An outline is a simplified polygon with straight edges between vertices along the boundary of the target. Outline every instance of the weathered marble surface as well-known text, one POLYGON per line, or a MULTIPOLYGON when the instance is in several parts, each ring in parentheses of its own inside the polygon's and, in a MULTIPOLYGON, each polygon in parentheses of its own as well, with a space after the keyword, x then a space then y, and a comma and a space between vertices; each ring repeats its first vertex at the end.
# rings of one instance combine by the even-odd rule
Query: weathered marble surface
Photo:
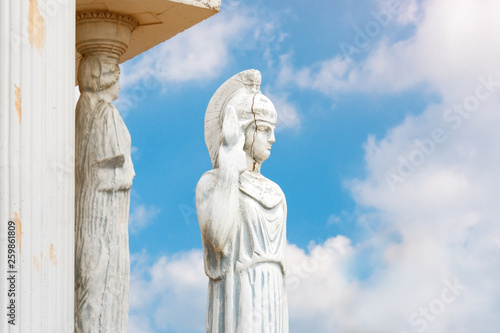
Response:
POLYGON ((79 79, 81 95, 76 108, 76 184, 75 267, 75 332, 126 332, 128 319, 129 285, 130 269, 129 259, 128 226, 130 190, 135 175, 131 158, 131 140, 130 135, 118 111, 111 102, 118 97, 119 87, 119 69, 117 59, 91 55, 83 58, 80 64, 79 79))
POLYGON ((272 102, 260 92, 261 73, 252 69, 235 75, 220 87, 210 101, 205 118, 205 139, 214 168, 201 177, 196 190, 197 213, 203 241, 205 272, 209 278, 208 305, 206 323, 206 332, 215 333, 251 332, 288 333, 288 313, 285 281, 286 261, 286 217, 287 211, 285 197, 280 187, 260 173, 261 164, 270 156, 271 147, 275 140, 274 133, 277 115, 272 102))
POLYGON ((74 258, 74 142, 75 138, 74 125, 74 74, 75 1, 55 1, 51 0, 19 1, 0 0, 0 304, 1 310, 0 333, 51 332, 73 332, 74 258), (12 231, 13 226, 15 233, 14 238, 8 238, 12 231))
POLYGON ((118 98, 120 69, 118 65, 121 55, 126 51, 132 31, 139 24, 134 18, 123 14, 102 11, 79 13, 76 20, 76 48, 83 57, 80 62, 77 78, 81 94, 76 108, 75 211, 75 332, 82 333, 109 332, 127 332, 129 301, 130 267, 128 233, 130 190, 135 175, 131 158, 131 140, 129 132, 112 101, 118 98))

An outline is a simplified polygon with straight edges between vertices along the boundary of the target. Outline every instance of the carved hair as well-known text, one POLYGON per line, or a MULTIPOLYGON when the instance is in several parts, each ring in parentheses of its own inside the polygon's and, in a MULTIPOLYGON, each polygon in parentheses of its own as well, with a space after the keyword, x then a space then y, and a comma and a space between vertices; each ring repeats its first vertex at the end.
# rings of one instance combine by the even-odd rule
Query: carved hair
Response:
POLYGON ((103 56, 84 56, 80 62, 78 74, 79 92, 99 92, 107 89, 114 85, 119 79, 120 69, 115 59, 108 58, 103 56))

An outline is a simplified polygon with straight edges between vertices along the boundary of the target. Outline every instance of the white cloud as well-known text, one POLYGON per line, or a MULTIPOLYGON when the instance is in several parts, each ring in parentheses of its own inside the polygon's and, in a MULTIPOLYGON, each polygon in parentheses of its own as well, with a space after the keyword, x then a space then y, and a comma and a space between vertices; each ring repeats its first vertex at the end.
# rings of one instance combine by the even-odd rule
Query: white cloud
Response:
POLYGON ((397 15, 396 19, 398 23, 403 25, 414 24, 418 22, 421 14, 421 8, 420 4, 418 0, 406 0, 402 9, 402 12, 398 15, 397 15))
POLYGON ((132 206, 129 218, 129 226, 132 233, 136 232, 145 227, 159 214, 161 210, 153 205, 138 204, 132 206))
MULTIPOLYGON (((366 146, 366 161, 368 173, 366 179, 351 182, 349 186, 359 206, 377 210, 374 227, 377 231, 376 237, 381 237, 385 231, 398 235, 402 242, 385 241, 376 251, 380 252, 381 266, 368 280, 370 288, 364 292, 375 298, 366 300, 364 293, 353 298, 365 306, 365 311, 377 314, 382 320, 371 322, 368 328, 386 331, 401 327, 409 333, 425 327, 427 332, 495 332, 500 322, 496 314, 499 310, 500 288, 496 282, 500 269, 500 247, 498 243, 500 210, 497 201, 500 178, 498 174, 500 150, 500 133, 497 128, 500 123, 498 91, 482 103, 456 130, 441 119, 447 105, 429 107, 422 115, 410 118, 392 130, 381 140, 370 139, 366 146), (434 320, 425 321, 418 311, 440 295, 445 279, 451 280, 455 277, 468 288, 456 301, 446 306, 446 311, 434 320), (430 141, 432 131, 440 127, 446 135, 446 140, 438 143, 430 141), (416 311, 421 324, 408 325, 408 317, 416 311), (393 184, 387 179, 387 171, 402 178, 393 184), (383 309, 377 308, 375 299, 383 299, 383 309), (415 140, 426 141, 426 146, 415 144, 415 140), (408 167, 414 170, 407 173, 408 167)), ((364 317, 362 312, 356 314, 358 319, 364 317)), ((360 331, 369 332, 358 325, 360 331)))
POLYGON ((370 52, 366 59, 359 62, 339 56, 299 69, 291 68, 290 60, 286 58, 282 61, 282 82, 296 82, 300 87, 313 89, 329 94, 338 94, 344 92, 393 92, 412 88, 424 84, 430 89, 443 94, 445 98, 455 98, 467 93, 475 82, 477 74, 486 76, 496 69, 491 66, 497 62, 497 56, 500 52, 500 36, 494 33, 500 26, 497 16, 500 11, 500 2, 493 0, 479 2, 471 0, 428 0, 423 2, 420 9, 416 8, 413 0, 407 8, 412 14, 419 10, 423 18, 418 21, 415 34, 407 39, 391 43, 385 36, 380 36, 377 47, 370 52), (291 76, 297 79, 290 80, 291 76))
POLYGON ((189 252, 180 253, 173 256, 161 256, 152 266, 148 266, 148 256, 144 251, 138 254, 132 255, 130 306, 130 316, 129 333, 158 332, 194 333, 204 331, 206 299, 208 282, 203 269, 203 258, 201 250, 193 250, 189 252))
MULTIPOLYGON (((323 244, 311 244, 308 253, 291 244, 288 248, 289 282, 290 332, 341 333, 417 332, 440 333, 495 333, 499 325, 500 275, 500 209, 498 203, 500 184, 500 112, 500 87, 493 87, 491 93, 468 111, 464 105, 473 101, 479 90, 484 94, 488 90, 478 77, 489 78, 500 83, 497 60, 500 53, 499 19, 500 5, 497 1, 447 0, 430 0, 422 3, 424 18, 418 22, 414 36, 394 44, 383 42, 362 64, 337 57, 298 71, 290 67, 284 67, 283 76, 298 75, 300 85, 325 92, 352 91, 388 92, 409 89, 422 85, 442 96, 440 104, 431 105, 420 115, 410 116, 380 139, 371 136, 365 146, 366 178, 347 182, 360 211, 366 208, 371 212, 361 216, 358 223, 369 232, 369 237, 354 245, 345 237, 339 236, 328 240, 323 244), (387 177, 388 172, 400 177, 392 186, 387 177), (411 171, 404 172, 404 165, 409 163, 411 171), (462 105, 464 111, 458 111, 457 105, 462 105), (441 128, 441 136, 433 135, 441 128)), ((147 309, 148 299, 162 299, 165 304, 165 317, 173 304, 183 311, 175 312, 177 325, 194 325, 192 320, 186 319, 183 310, 199 318, 204 315, 206 280, 202 272, 202 251, 194 251, 174 258, 159 259, 142 279, 133 280, 132 288, 140 292, 144 299, 135 302, 134 309, 147 309), (174 270, 188 272, 185 282, 174 270), (154 289, 159 295, 151 296, 154 289)), ((194 326, 177 327, 181 332, 195 330, 194 326)), ((157 321, 166 327, 170 320, 157 321)))
POLYGON ((234 2, 227 2, 221 12, 201 23, 179 34, 142 55, 137 61, 125 63, 123 67, 121 82, 126 89, 141 82, 143 86, 156 87, 161 84, 194 81, 204 81, 218 77, 232 59, 230 49, 236 45, 241 45, 249 42, 260 29, 255 29, 257 20, 253 13, 244 6, 234 2))
MULTIPOLYGON (((145 251, 131 256, 132 261, 129 333, 141 332, 199 332, 204 331, 208 280, 204 273, 203 264, 203 255, 201 249, 179 253, 171 257, 163 256, 149 267, 148 262, 149 258, 145 251)), ((343 270, 339 269, 353 253, 348 238, 339 236, 328 240, 324 245, 311 244, 309 255, 294 245, 288 245, 288 281, 290 315, 293 328, 290 332, 304 332, 314 318, 328 317, 332 304, 336 305, 336 299, 345 294, 348 289, 332 287, 343 285, 349 288, 343 275, 343 270), (328 298, 318 298, 324 288, 332 288, 328 298), (326 278, 321 284, 316 283, 326 278)), ((320 330, 308 330, 316 332, 323 332, 320 330)))
POLYGON ((495 332, 500 320, 496 314, 499 310, 500 288, 496 282, 500 269, 499 223, 500 209, 498 205, 500 156, 500 110, 499 85, 488 88, 483 79, 500 82, 497 59, 500 49, 500 37, 490 32, 500 30, 500 22, 494 18, 500 11, 499 2, 487 1, 481 3, 464 0, 460 1, 424 1, 425 18, 418 26, 414 36, 393 45, 383 44, 362 64, 347 64, 346 60, 336 59, 349 68, 334 71, 335 66, 326 62, 312 76, 308 71, 306 79, 330 92, 335 89, 388 92, 412 88, 422 84, 440 94, 442 102, 428 107, 421 115, 408 117, 405 121, 391 130, 381 139, 370 137, 365 146, 367 177, 347 183, 359 207, 373 211, 364 224, 376 231, 370 240, 359 244, 354 248, 353 265, 359 260, 364 248, 375 254, 377 265, 366 279, 353 279, 350 285, 356 288, 342 307, 350 310, 334 320, 342 332, 495 332), (448 284, 454 284, 456 279, 468 288, 447 305, 442 295, 450 296, 448 284), (440 140, 434 140, 433 135, 437 130, 440 140), (399 178, 387 178, 388 172, 399 178))
POLYGON ((401 25, 413 25, 417 23, 421 18, 422 13, 421 2, 418 0, 406 0, 402 1, 398 0, 377 0, 379 7, 378 13, 384 12, 379 17, 384 18, 384 14, 388 15, 391 22, 394 20, 397 23, 401 25))
MULTIPOLYGON (((122 69, 120 83, 123 88, 116 104, 124 119, 132 107, 145 99, 154 90, 170 84, 186 82, 203 82, 219 77, 234 59, 232 49, 247 50, 262 50, 262 58, 266 60, 268 68, 274 68, 276 62, 275 55, 276 51, 288 36, 280 30, 280 18, 272 13, 260 11, 258 7, 251 7, 234 1, 225 3, 221 12, 152 49, 146 52, 135 61, 131 61, 122 65, 122 69)), ((286 100, 286 94, 280 93, 271 98, 279 109, 280 115, 278 130, 299 127, 300 123, 295 107, 286 100)), ((272 78, 266 77, 263 86, 268 86, 272 78)))

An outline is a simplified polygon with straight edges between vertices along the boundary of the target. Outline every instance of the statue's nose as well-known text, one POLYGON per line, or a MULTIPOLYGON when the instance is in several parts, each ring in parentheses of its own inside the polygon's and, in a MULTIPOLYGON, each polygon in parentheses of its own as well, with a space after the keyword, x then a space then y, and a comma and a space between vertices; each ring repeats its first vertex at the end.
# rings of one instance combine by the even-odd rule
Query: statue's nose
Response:
POLYGON ((273 132, 272 134, 269 138, 268 140, 271 144, 275 142, 275 136, 273 132))

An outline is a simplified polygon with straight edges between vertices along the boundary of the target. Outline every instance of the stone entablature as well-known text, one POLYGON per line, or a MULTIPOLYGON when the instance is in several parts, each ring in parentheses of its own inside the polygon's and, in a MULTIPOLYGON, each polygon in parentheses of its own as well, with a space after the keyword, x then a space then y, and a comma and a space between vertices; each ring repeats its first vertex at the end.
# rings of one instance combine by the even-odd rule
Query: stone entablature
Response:
MULTIPOLYGON (((104 11, 127 15, 135 19, 139 24, 134 30, 130 38, 130 44, 126 51, 120 58, 120 63, 128 60, 163 42, 219 12, 221 5, 221 0, 116 0, 76 0, 76 9, 77 13, 87 12, 102 12, 104 11)), ((77 70, 81 55, 77 51, 76 56, 76 68, 77 70)))

